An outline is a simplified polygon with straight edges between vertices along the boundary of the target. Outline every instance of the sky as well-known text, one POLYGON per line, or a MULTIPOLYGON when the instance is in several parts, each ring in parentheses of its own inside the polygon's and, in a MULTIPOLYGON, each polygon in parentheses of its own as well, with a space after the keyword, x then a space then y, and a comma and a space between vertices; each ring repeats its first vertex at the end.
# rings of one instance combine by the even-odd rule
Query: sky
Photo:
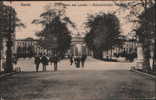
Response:
MULTIPOLYGON (((35 19, 39 19, 40 14, 44 12, 45 10, 45 6, 47 5, 51 5, 51 7, 58 7, 53 5, 56 3, 64 3, 66 6, 66 16, 67 16, 75 23, 77 28, 72 30, 73 34, 78 34, 76 33, 83 34, 84 34, 86 29, 85 28, 85 24, 84 24, 87 20, 88 15, 94 15, 97 13, 103 12, 106 13, 112 12, 118 9, 118 6, 114 5, 115 4, 111 1, 25 1, 27 2, 21 1, 15 1, 11 3, 11 6, 14 7, 17 13, 18 18, 22 21, 21 22, 25 24, 26 28, 17 28, 16 31, 16 37, 17 39, 21 39, 25 38, 30 37, 36 38, 35 33, 41 30, 43 30, 42 29, 41 25, 32 24, 32 21, 35 19)), ((125 35, 127 34, 131 31, 133 26, 132 23, 127 23, 127 22, 124 17, 127 13, 129 13, 128 11, 124 11, 117 15, 118 19, 119 18, 121 25, 121 33, 125 35)), ((7 4, 8 4, 8 2, 4 2, 7 4)))

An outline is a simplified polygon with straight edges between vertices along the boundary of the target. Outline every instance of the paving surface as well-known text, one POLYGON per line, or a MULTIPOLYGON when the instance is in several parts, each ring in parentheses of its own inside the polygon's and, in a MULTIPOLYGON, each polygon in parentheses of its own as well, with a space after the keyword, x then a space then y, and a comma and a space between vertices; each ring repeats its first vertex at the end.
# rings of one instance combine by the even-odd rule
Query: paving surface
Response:
MULTIPOLYGON (((146 79, 146 78, 137 74, 127 70, 129 63, 121 63, 121 65, 118 63, 108 63, 100 61, 96 61, 95 59, 89 58, 87 61, 86 67, 83 70, 82 68, 78 69, 73 66, 67 66, 68 61, 63 61, 58 65, 60 65, 59 70, 58 72, 50 72, 52 71, 44 72, 24 72, 12 75, 12 76, 7 77, 4 79, 0 79, 0 97, 5 100, 155 100, 154 98, 156 97, 155 90, 155 81, 153 80, 146 79)), ((31 70, 34 68, 30 67, 21 67, 24 69, 31 70)))
MULTIPOLYGON (((135 63, 123 62, 107 62, 98 60, 91 57, 88 57, 85 63, 85 68, 84 66, 83 70, 128 70, 130 67, 135 65, 135 63)), ((34 59, 19 59, 18 63, 17 63, 16 67, 20 67, 22 71, 35 71, 34 59)), ((60 61, 58 64, 58 69, 61 70, 82 70, 82 68, 76 68, 74 62, 73 65, 70 65, 70 63, 68 59, 67 59, 60 61)), ((53 64, 51 67, 50 63, 47 67, 48 72, 49 71, 53 71, 53 64)), ((42 64, 40 64, 39 70, 42 71, 42 64)))

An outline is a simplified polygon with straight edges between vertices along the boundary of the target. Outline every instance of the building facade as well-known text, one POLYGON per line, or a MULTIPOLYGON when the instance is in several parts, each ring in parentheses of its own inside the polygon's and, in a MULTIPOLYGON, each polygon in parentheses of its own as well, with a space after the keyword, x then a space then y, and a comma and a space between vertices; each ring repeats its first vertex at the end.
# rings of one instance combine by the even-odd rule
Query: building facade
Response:
POLYGON ((91 50, 88 49, 84 40, 84 36, 83 38, 80 34, 75 34, 77 35, 73 35, 72 38, 71 43, 71 47, 69 51, 71 55, 77 56, 86 55, 91 56, 92 55, 91 52, 92 54, 91 50))
POLYGON ((50 51, 47 50, 43 48, 38 45, 38 40, 36 40, 31 38, 28 38, 24 39, 17 39, 16 42, 15 46, 16 50, 16 55, 18 58, 22 57, 26 58, 27 57, 32 57, 36 55, 48 55, 49 56, 50 55, 50 51))
MULTIPOLYGON (((53 52, 52 50, 48 50, 43 48, 38 44, 38 40, 36 40, 31 38, 27 38, 25 39, 17 39, 15 43, 15 49, 16 47, 15 52, 17 53, 15 53, 18 58, 22 57, 26 58, 24 57, 32 57, 36 55, 41 55, 39 56, 45 55, 50 56, 54 53, 53 52)), ((72 36, 71 45, 70 49, 67 51, 66 55, 80 56, 85 54, 87 55, 91 55, 91 51, 89 51, 85 44, 83 36, 82 38, 81 35, 77 34, 79 35, 74 35, 72 36)))

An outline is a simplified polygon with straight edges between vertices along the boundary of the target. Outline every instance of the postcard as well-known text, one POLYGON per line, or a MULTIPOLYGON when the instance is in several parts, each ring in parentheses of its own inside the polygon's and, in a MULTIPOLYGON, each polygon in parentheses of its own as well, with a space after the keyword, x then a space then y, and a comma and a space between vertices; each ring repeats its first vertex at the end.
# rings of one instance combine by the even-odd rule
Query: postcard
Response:
POLYGON ((18 0, 2 0, 0 3, 0 100, 156 100, 156 23, 156 5, 155 0, 77 0, 18 0))

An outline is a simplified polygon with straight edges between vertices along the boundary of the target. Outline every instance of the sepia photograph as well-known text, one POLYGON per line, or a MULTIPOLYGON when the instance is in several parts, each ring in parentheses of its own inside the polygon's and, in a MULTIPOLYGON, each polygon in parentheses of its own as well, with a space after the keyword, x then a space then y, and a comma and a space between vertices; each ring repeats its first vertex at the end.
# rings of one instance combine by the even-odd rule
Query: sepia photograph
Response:
POLYGON ((1 0, 0 3, 0 100, 156 100, 156 0, 76 0, 8 0, 1 0))

